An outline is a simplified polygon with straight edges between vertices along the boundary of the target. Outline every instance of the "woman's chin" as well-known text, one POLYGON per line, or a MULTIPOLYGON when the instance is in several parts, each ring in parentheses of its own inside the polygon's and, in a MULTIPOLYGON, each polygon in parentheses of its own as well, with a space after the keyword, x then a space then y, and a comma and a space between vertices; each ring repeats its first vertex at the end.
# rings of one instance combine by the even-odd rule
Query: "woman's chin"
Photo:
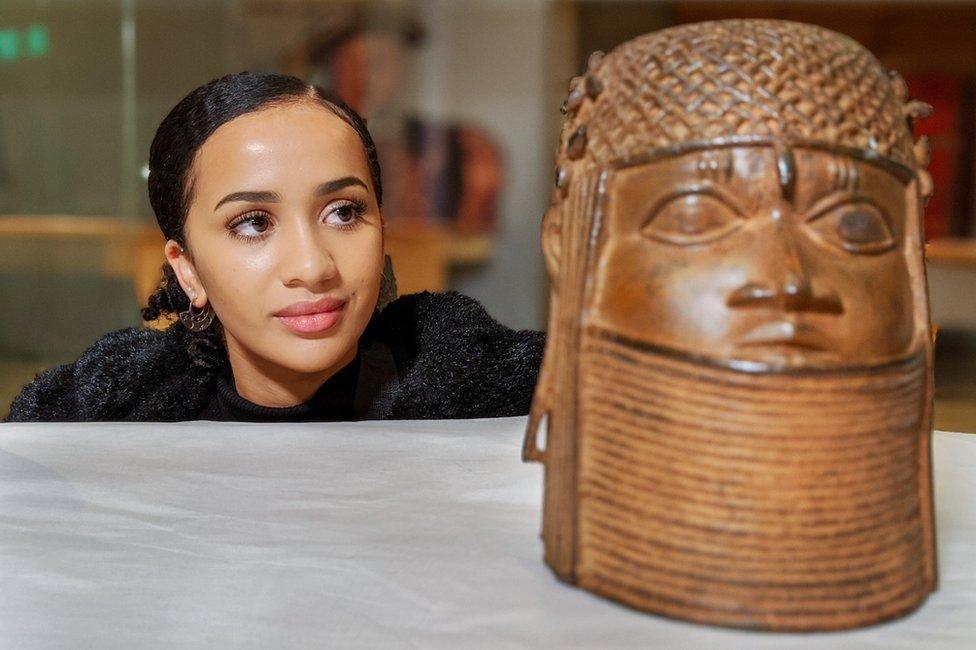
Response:
POLYGON ((327 357, 300 357, 278 358, 274 362, 281 367, 287 369, 296 374, 309 375, 317 374, 334 367, 342 361, 343 355, 330 355, 327 357))
POLYGON ((356 347, 356 340, 349 340, 345 337, 339 337, 328 340, 311 340, 294 338, 284 341, 274 347, 266 357, 270 361, 278 366, 300 374, 314 374, 322 372, 343 362, 346 358, 355 355, 350 350, 356 347))

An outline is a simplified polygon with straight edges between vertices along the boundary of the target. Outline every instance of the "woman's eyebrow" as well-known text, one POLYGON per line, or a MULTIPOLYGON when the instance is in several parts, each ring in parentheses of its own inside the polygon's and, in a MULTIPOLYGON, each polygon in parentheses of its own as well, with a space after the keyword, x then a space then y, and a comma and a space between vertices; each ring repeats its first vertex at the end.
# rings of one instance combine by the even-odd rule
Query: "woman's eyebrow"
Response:
MULTIPOLYGON (((215 205, 215 211, 223 204, 236 201, 265 202, 281 202, 281 197, 277 192, 269 191, 240 191, 226 195, 215 205)), ((350 186, 358 185, 368 190, 366 183, 357 177, 349 176, 325 182, 316 187, 313 195, 318 196, 329 194, 350 186)))
POLYGON ((229 194, 222 198, 216 205, 214 209, 216 211, 223 203, 238 201, 263 202, 280 202, 281 198, 278 193, 271 191, 242 191, 229 194))
POLYGON ((314 193, 315 196, 320 196, 332 193, 347 187, 355 185, 359 185, 368 190, 368 187, 364 181, 354 176, 347 176, 320 184, 316 189, 314 193))

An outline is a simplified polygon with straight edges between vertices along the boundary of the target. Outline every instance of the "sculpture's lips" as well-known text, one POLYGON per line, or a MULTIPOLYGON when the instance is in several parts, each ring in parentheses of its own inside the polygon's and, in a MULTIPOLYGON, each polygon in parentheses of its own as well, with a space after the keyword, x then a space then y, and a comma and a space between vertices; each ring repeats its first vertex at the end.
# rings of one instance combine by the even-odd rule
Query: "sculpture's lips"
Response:
POLYGON ((832 347, 830 339, 818 330, 805 323, 796 323, 784 320, 764 323, 749 331, 737 344, 741 347, 776 346, 795 347, 815 351, 829 351, 832 347))

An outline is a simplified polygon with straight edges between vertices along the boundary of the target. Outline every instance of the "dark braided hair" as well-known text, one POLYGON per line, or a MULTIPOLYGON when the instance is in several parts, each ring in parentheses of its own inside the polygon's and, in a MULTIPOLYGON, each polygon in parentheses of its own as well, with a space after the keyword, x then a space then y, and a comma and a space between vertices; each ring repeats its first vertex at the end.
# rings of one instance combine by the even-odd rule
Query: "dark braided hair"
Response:
MULTIPOLYGON (((217 78, 189 93, 165 117, 158 128, 150 148, 148 188, 150 201, 164 238, 174 240, 186 250, 185 223, 193 192, 191 170, 197 151, 221 125, 245 114, 289 102, 308 101, 318 103, 348 124, 358 135, 362 143, 378 204, 382 202, 381 174, 375 146, 363 119, 342 101, 330 96, 323 90, 292 76, 272 73, 241 72, 217 78)), ((161 281, 141 312, 144 322, 154 321, 163 316, 174 317, 189 308, 190 302, 170 265, 164 262, 161 281)), ((208 367, 218 365, 225 354, 221 325, 215 320, 214 325, 201 333, 190 333, 188 347, 194 364, 208 367)))

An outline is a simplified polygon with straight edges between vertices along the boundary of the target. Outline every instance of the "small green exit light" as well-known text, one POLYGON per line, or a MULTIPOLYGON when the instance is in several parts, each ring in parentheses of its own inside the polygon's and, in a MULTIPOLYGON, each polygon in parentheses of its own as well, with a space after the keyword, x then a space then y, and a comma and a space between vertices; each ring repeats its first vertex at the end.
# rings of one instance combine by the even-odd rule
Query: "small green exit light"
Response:
POLYGON ((34 58, 46 56, 50 50, 50 34, 47 26, 38 24, 28 26, 25 33, 25 41, 27 56, 34 58))
POLYGON ((51 43, 49 28, 42 24, 32 24, 22 30, 11 27, 0 27, 0 62, 11 61, 16 61, 25 56, 29 58, 41 58, 49 55, 51 43))
POLYGON ((0 29, 0 60, 16 60, 20 55, 20 42, 19 35, 15 29, 0 29))

